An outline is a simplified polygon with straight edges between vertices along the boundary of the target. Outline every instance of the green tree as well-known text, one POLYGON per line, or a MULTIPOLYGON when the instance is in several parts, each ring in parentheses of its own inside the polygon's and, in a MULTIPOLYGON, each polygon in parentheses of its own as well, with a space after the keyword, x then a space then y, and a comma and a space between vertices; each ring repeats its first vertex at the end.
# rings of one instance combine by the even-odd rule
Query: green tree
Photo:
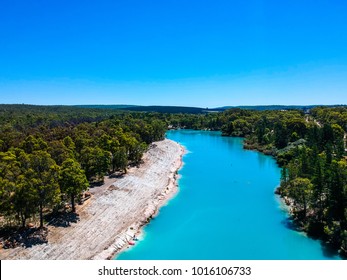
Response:
POLYGON ((305 220, 307 213, 307 209, 310 204, 312 196, 313 190, 313 185, 309 179, 305 178, 296 178, 290 182, 290 185, 288 189, 288 194, 294 201, 295 212, 300 215, 302 212, 302 216, 305 220))
POLYGON ((227 135, 229 136, 233 134, 235 129, 234 126, 233 122, 229 122, 229 123, 222 126, 222 129, 223 135, 227 135))
POLYGON ((76 147, 75 144, 70 136, 66 136, 63 140, 63 143, 67 149, 68 148, 70 151, 74 151, 76 147))
POLYGON ((345 199, 345 195, 344 190, 347 183, 347 165, 346 161, 342 160, 339 161, 333 160, 330 167, 330 171, 328 176, 327 191, 329 207, 328 206, 329 212, 329 219, 334 220, 341 222, 345 221, 345 211, 347 204, 345 199))
POLYGON ((260 145, 265 144, 265 135, 266 125, 266 121, 263 117, 256 125, 256 130, 257 140, 260 145))
POLYGON ((324 207, 325 194, 326 192, 325 188, 325 184, 322 159, 319 157, 316 162, 314 167, 314 171, 312 179, 312 183, 314 184, 313 197, 314 206, 317 210, 317 218, 319 222, 322 222, 324 207))
POLYGON ((89 181, 94 177, 98 177, 98 179, 102 178, 102 180, 109 167, 110 163, 110 152, 105 151, 98 147, 85 147, 81 152, 80 162, 82 167, 85 171, 86 176, 89 181))
POLYGON ((147 145, 143 142, 141 143, 137 142, 131 149, 129 152, 129 159, 131 159, 135 164, 139 164, 141 160, 143 155, 147 148, 147 145))
POLYGON ((12 151, 8 151, 6 152, 0 152, 0 213, 6 217, 11 217, 15 211, 14 198, 18 184, 18 180, 21 173, 20 167, 20 163, 18 161, 16 154, 12 151))
POLYGON ((302 118, 291 118, 286 122, 286 126, 288 130, 288 134, 291 135, 294 133, 296 134, 298 138, 302 138, 305 137, 307 131, 307 127, 304 119, 302 118))
POLYGON ((48 151, 57 164, 60 165, 67 159, 73 157, 73 152, 64 145, 62 141, 54 140, 49 143, 49 146, 48 151))
POLYGON ((68 159, 63 162, 59 174, 59 181, 61 192, 67 194, 71 198, 72 212, 75 212, 75 200, 76 196, 80 194, 84 191, 88 189, 89 184, 84 171, 81 167, 79 163, 72 159, 68 159))
POLYGON ((22 146, 23 150, 27 153, 33 153, 34 151, 47 150, 48 146, 46 142, 40 137, 36 138, 34 136, 30 135, 29 135, 22 144, 22 146))
POLYGON ((125 147, 118 147, 120 148, 116 148, 112 154, 112 170, 114 173, 116 169, 121 170, 125 173, 126 173, 127 163, 128 165, 128 160, 126 151, 125 147))
POLYGON ((275 139, 275 146, 280 149, 281 149, 287 146, 288 141, 287 130, 285 126, 285 125, 280 122, 277 122, 275 125, 274 129, 275 139))
POLYGON ((337 159, 341 159, 343 156, 345 152, 344 149, 344 131, 341 126, 340 126, 337 124, 333 124, 332 127, 334 139, 334 149, 336 156, 337 159))
POLYGON ((38 201, 37 188, 33 185, 33 181, 29 180, 25 175, 20 175, 17 181, 16 186, 13 197, 13 206, 15 211, 20 219, 22 227, 25 227, 27 219, 31 217, 37 213, 37 205, 38 201))
POLYGON ((44 207, 49 206, 55 205, 59 201, 60 195, 58 180, 59 171, 59 167, 51 157, 50 154, 44 151, 36 151, 28 156, 29 164, 29 168, 26 172, 25 175, 28 181, 29 186, 34 189, 35 193, 34 196, 39 209, 40 221, 40 227, 43 227, 43 213, 44 207))
POLYGON ((163 139, 165 135, 167 128, 166 124, 162 121, 155 119, 151 122, 152 129, 153 128, 152 132, 153 134, 153 138, 151 138, 155 141, 158 141, 163 139))

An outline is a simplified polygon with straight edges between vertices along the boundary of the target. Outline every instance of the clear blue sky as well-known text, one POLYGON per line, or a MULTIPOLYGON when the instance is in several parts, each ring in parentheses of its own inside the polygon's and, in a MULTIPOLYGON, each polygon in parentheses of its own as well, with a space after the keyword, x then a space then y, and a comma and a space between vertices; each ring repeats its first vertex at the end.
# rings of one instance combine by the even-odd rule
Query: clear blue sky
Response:
POLYGON ((102 0, 95 1, 80 0, 0 0, 0 103, 59 104, 121 104, 198 106, 209 107, 229 105, 282 104, 347 104, 347 0, 293 0, 289 1, 263 0, 102 0))

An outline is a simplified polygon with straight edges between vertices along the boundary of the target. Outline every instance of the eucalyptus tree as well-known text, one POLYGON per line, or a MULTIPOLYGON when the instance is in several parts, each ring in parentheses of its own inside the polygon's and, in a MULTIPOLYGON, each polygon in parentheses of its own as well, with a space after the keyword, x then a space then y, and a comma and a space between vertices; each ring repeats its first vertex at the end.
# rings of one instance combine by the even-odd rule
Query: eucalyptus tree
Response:
POLYGON ((60 188, 62 193, 64 193, 69 196, 71 200, 72 212, 76 212, 75 205, 75 198, 84 191, 88 189, 89 184, 84 171, 78 162, 70 158, 64 161, 60 169, 59 176, 59 182, 60 188))
POLYGON ((40 227, 43 227, 43 215, 44 207, 54 205, 58 203, 60 198, 60 191, 58 181, 59 167, 51 157, 50 154, 44 151, 36 151, 28 155, 28 159, 29 167, 25 174, 29 187, 33 189, 33 196, 35 200, 39 210, 40 220, 40 227))
POLYGON ((84 170, 88 180, 92 180, 94 176, 95 177, 99 179, 102 178, 103 180, 103 176, 107 173, 110 163, 111 156, 110 152, 104 150, 98 147, 86 147, 82 149, 80 156, 80 161, 81 165, 84 170))
POLYGON ((127 169, 128 159, 126 149, 125 147, 118 147, 113 150, 111 164, 112 162, 112 171, 115 172, 116 170, 120 170, 124 172, 125 174, 127 171, 126 167, 127 169))
POLYGON ((313 192, 313 185, 309 179, 305 178, 299 178, 301 177, 297 178, 296 178, 290 182, 290 184, 288 188, 288 196, 292 198, 294 201, 295 214, 299 215, 302 213, 303 220, 307 217, 307 210, 308 208, 311 204, 313 192))

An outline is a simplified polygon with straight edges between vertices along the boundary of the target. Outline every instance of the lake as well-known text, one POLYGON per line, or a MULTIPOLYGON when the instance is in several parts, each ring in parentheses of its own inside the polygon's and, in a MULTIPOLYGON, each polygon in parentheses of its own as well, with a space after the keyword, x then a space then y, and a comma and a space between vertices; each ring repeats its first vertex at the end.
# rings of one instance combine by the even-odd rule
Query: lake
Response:
POLYGON ((339 257, 330 253, 322 247, 319 241, 307 238, 304 233, 293 230, 284 205, 274 191, 280 181, 280 169, 273 158, 254 151, 244 150, 242 146, 243 138, 221 137, 220 132, 215 132, 184 130, 168 131, 167 137, 181 144, 188 150, 183 159, 184 165, 180 171, 179 190, 176 196, 160 209, 160 214, 146 226, 143 234, 135 246, 119 255, 116 259, 157 260, 232 260, 236 259, 245 260, 302 260, 339 259, 339 257))

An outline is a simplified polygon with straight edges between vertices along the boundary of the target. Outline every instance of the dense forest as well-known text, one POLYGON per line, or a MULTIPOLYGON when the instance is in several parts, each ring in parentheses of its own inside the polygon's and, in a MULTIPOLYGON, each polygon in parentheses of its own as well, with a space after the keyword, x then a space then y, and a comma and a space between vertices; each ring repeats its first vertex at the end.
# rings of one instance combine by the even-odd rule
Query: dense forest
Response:
POLYGON ((347 253, 347 166, 346 148, 347 107, 316 107, 307 109, 277 110, 249 110, 234 108, 221 112, 204 112, 196 114, 178 113, 136 112, 117 110, 110 108, 87 108, 58 106, 0 105, 0 213, 3 225, 14 225, 25 226, 27 222, 37 218, 42 227, 45 214, 58 211, 68 204, 71 204, 71 211, 75 211, 75 202, 89 185, 103 180, 104 175, 116 172, 125 172, 129 164, 139 164, 143 154, 151 142, 163 139, 166 129, 192 129, 221 131, 223 136, 244 137, 244 148, 258 150, 266 154, 274 156, 281 167, 281 186, 275 191, 281 195, 289 206, 294 224, 314 238, 319 238, 346 257, 347 253))
POLYGON ((154 115, 148 114, 123 114, 108 110, 87 109, 59 106, 0 105, 0 209, 1 221, 3 225, 15 225, 19 224, 24 227, 28 221, 39 217, 39 224, 41 228, 44 224, 44 214, 58 211, 71 202, 72 211, 75 211, 75 202, 90 184, 102 182, 105 175, 117 172, 125 172, 129 164, 135 165, 140 163, 143 154, 151 142, 163 139, 167 128, 166 124, 154 115))

